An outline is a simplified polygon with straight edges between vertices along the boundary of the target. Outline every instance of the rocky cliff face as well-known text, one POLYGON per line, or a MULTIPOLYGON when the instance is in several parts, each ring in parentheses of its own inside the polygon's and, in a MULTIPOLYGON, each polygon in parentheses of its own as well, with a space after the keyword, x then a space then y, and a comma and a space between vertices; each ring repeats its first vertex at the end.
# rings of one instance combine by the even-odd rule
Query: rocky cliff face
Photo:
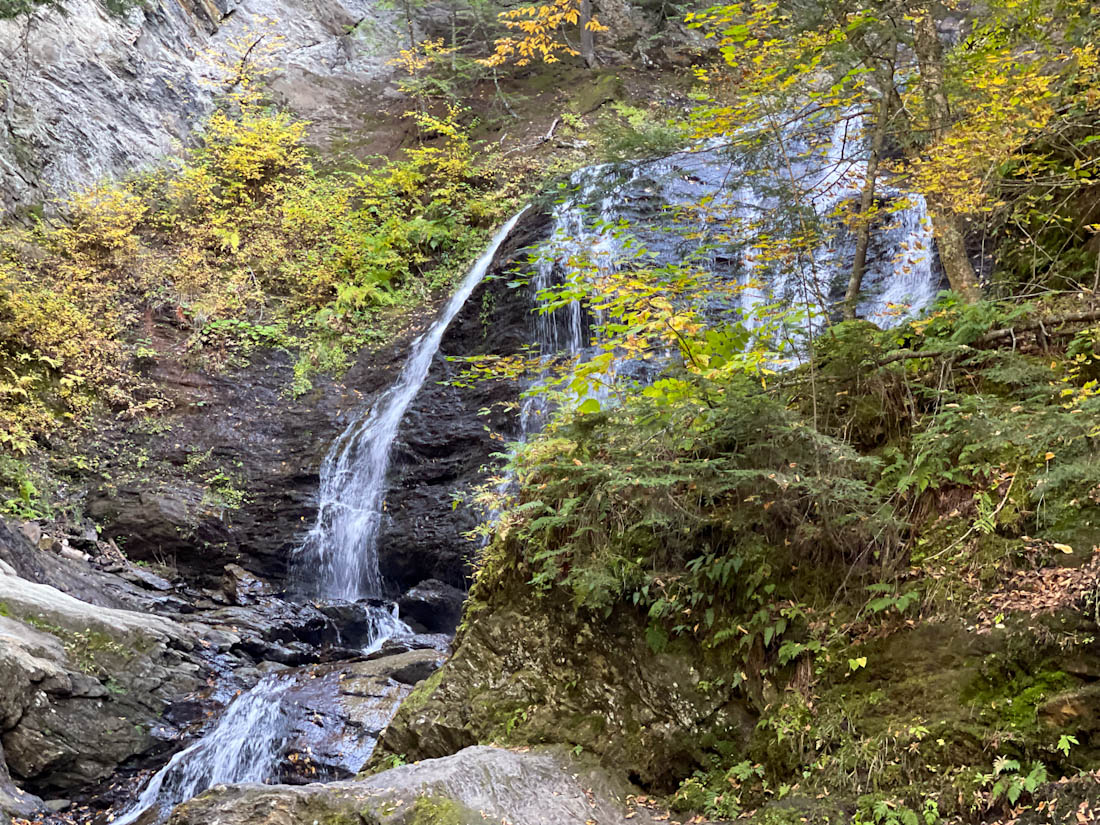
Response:
MULTIPOLYGON (((225 88, 224 74, 217 66, 236 66, 241 57, 233 43, 248 45, 263 36, 265 44, 277 45, 279 71, 272 81, 273 93, 299 113, 319 124, 318 136, 326 139, 352 129, 370 134, 387 105, 384 87, 393 70, 389 65, 400 44, 397 11, 373 0, 182 0, 151 0, 117 16, 95 0, 67 0, 63 11, 39 11, 29 18, 0 22, 0 214, 38 206, 67 192, 160 161, 211 109, 214 93, 225 88)), ((381 142, 400 140, 401 132, 392 132, 381 142)))
MULTIPOLYGON (((160 162, 211 111, 216 93, 225 92, 244 53, 250 61, 271 49, 270 64, 278 69, 266 78, 271 96, 311 122, 311 137, 327 148, 360 156, 391 153, 412 135, 402 117, 410 103, 394 89, 395 59, 401 49, 430 37, 450 37, 453 25, 476 26, 490 36, 485 23, 494 11, 477 11, 471 24, 467 11, 437 2, 401 4, 366 0, 121 0, 122 13, 108 11, 102 0, 65 0, 62 11, 50 8, 16 20, 0 20, 0 216, 36 210, 71 191, 160 162)), ((696 40, 667 18, 664 6, 604 0, 599 12, 614 34, 602 37, 598 49, 605 65, 625 62, 633 48, 640 64, 650 69, 657 62, 685 63, 684 47, 696 40)))
POLYGON ((618 610, 601 620, 592 615, 580 615, 567 604, 533 597, 517 573, 512 587, 496 590, 487 603, 479 603, 446 666, 410 696, 384 734, 374 761, 396 754, 411 760, 442 757, 479 742, 497 741, 518 744, 564 742, 579 746, 649 787, 667 788, 702 761, 706 748, 721 740, 729 747, 744 750, 759 714, 743 693, 721 684, 722 668, 714 668, 703 652, 691 645, 674 646, 657 655, 646 644, 643 619, 629 610, 618 610))
MULTIPOLYGON (((125 760, 150 748, 162 713, 174 699, 200 686, 202 669, 193 653, 198 644, 197 635, 169 619, 87 604, 51 587, 17 577, 9 567, 0 570, 0 682, 4 687, 0 707, 0 733, 7 770, 41 793, 88 784, 103 778, 125 760)), ((9 807, 17 810, 29 801, 11 792, 9 807)))
MULTIPOLYGON (((116 541, 130 559, 159 564, 204 587, 219 584, 225 564, 240 564, 284 590, 295 589, 289 577, 291 554, 315 516, 319 466, 336 435, 394 381, 413 339, 433 318, 430 306, 405 333, 379 349, 364 352, 341 380, 318 379, 313 390, 298 399, 289 396, 293 359, 283 351, 258 351, 245 366, 219 371, 187 358, 183 333, 165 319, 155 326, 154 340, 163 354, 147 373, 171 405, 154 419, 106 424, 91 440, 78 439, 72 450, 97 455, 97 466, 80 474, 73 492, 86 489, 85 511, 102 528, 98 539, 116 541)), ((532 318, 529 292, 508 288, 504 276, 485 281, 449 328, 424 387, 402 423, 391 468, 386 520, 380 542, 381 568, 395 596, 430 578, 463 589, 474 546, 461 535, 475 523, 468 509, 453 507, 452 496, 479 482, 501 442, 490 433, 515 430, 515 414, 499 405, 516 399, 520 388, 501 383, 459 389, 447 384, 462 368, 448 358, 481 353, 515 354, 528 339, 532 318), (489 417, 478 413, 492 407, 489 417)), ((535 214, 519 226, 501 252, 493 271, 500 277, 546 229, 546 219, 535 214)))
POLYGON ((483 480, 503 442, 499 436, 514 437, 518 432, 515 406, 521 388, 508 381, 488 382, 460 388, 451 385, 464 366, 454 359, 485 354, 513 355, 531 342, 534 321, 531 291, 508 287, 509 271, 524 261, 527 249, 548 234, 549 223, 545 213, 533 212, 525 216, 502 247, 490 273, 449 327, 423 387, 407 412, 394 446, 387 502, 387 517, 380 536, 380 565, 384 576, 402 590, 430 577, 463 588, 469 575, 468 562, 476 546, 462 535, 476 525, 476 516, 469 507, 454 507, 454 496, 461 496, 483 480))
MULTIPOLYGON (((245 366, 221 372, 190 362, 178 347, 162 342, 165 354, 148 373, 171 406, 153 420, 111 423, 90 442, 80 441, 73 448, 98 455, 100 464, 80 481, 88 488, 85 511, 102 527, 102 538, 116 541, 131 560, 159 563, 193 581, 216 586, 227 563, 241 563, 264 578, 283 581, 289 555, 307 521, 312 518, 318 466, 329 444, 342 426, 341 417, 356 406, 360 397, 344 383, 318 380, 314 390, 298 399, 291 398, 287 390, 292 374, 292 357, 284 352, 260 352, 245 366)), ((366 394, 378 390, 395 363, 394 353, 383 352, 360 375, 359 385, 366 394)), ((160 335, 182 339, 182 334, 165 325, 160 335)))

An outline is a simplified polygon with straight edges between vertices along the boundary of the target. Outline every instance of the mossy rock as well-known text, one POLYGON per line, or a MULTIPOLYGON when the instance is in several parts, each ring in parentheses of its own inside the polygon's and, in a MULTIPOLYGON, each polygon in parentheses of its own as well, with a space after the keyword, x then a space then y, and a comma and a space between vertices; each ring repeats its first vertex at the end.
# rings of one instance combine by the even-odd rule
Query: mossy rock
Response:
POLYGON ((677 640, 663 653, 655 655, 646 642, 644 617, 629 609, 617 610, 603 621, 575 613, 567 604, 546 602, 518 609, 507 595, 494 608, 484 611, 464 632, 451 660, 404 703, 384 734, 371 764, 375 766, 394 754, 412 760, 445 756, 471 744, 492 742, 517 745, 564 744, 594 755, 651 785, 673 789, 678 778, 698 767, 708 744, 720 739, 741 748, 746 744, 756 718, 743 694, 721 682, 725 671, 711 670, 704 652, 691 643, 677 640))

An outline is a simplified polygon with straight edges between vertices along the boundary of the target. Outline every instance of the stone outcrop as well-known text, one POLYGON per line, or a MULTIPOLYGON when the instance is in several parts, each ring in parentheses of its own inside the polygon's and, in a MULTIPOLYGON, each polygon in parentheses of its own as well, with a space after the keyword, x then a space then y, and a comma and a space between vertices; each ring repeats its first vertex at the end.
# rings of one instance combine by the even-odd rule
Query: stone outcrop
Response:
MULTIPOLYGON (((330 445, 349 420, 391 384, 407 355, 411 341, 435 315, 429 309, 405 333, 380 350, 362 353, 340 382, 317 378, 313 390, 297 399, 287 397, 294 364, 286 352, 257 352, 247 365, 218 373, 175 353, 184 351, 186 334, 162 318, 153 325, 153 342, 165 354, 147 372, 173 406, 160 414, 155 432, 142 431, 140 423, 115 422, 97 445, 75 444, 78 450, 96 450, 104 473, 87 478, 86 511, 103 527, 101 539, 116 541, 130 559, 160 564, 207 588, 222 588, 227 563, 270 581, 276 591, 295 589, 288 562, 315 515, 319 467, 330 445), (226 507, 207 480, 216 470, 231 478, 241 493, 240 506, 226 507), (136 468, 133 450, 141 449, 145 465, 136 468)), ((504 381, 461 389, 447 384, 462 368, 449 357, 482 353, 515 354, 530 339, 531 297, 527 290, 509 288, 504 274, 547 229, 545 215, 525 217, 502 250, 491 278, 478 289, 448 329, 424 387, 408 411, 395 444, 379 546, 381 571, 396 595, 430 579, 464 590, 475 545, 462 536, 476 521, 467 507, 454 508, 452 495, 478 484, 501 444, 490 432, 515 433, 515 416, 501 404, 515 401, 519 388, 504 381), (488 418, 477 413, 491 407, 488 418)), ((428 629, 450 631, 458 621, 451 604, 443 624, 428 629)))
POLYGON ((489 747, 471 747, 450 757, 402 766, 360 780, 299 787, 254 785, 220 786, 177 808, 169 820, 170 825, 283 825, 290 822, 323 822, 335 825, 482 825, 486 822, 507 822, 513 825, 563 825, 647 823, 654 821, 645 810, 627 811, 628 786, 614 782, 600 770, 571 757, 563 748, 521 752, 489 747))
POLYGON ((382 731, 413 686, 428 676, 442 664, 444 656, 437 650, 419 649, 375 659, 322 666, 311 669, 307 677, 297 679, 295 686, 288 691, 284 704, 293 715, 286 752, 277 781, 294 784, 351 778, 362 768, 382 731))
POLYGON ((125 760, 155 746, 162 712, 177 698, 199 686, 203 670, 193 654, 199 641, 194 634, 178 623, 161 617, 90 605, 49 586, 28 581, 6 570, 0 573, 0 701, 0 736, 8 769, 27 788, 44 792, 80 786, 103 778, 125 760))
POLYGON ((406 623, 430 633, 453 634, 459 624, 465 595, 464 591, 433 579, 429 579, 417 585, 405 593, 398 602, 401 617, 406 623))
POLYGON ((42 800, 20 789, 13 783, 5 762, 2 745, 0 745, 0 825, 7 825, 10 821, 10 815, 22 816, 30 816, 40 809, 42 800))
POLYGON ((749 741, 757 717, 741 693, 727 685, 707 684, 715 675, 707 672, 700 650, 675 646, 657 655, 646 644, 643 617, 620 609, 605 619, 579 614, 568 605, 537 600, 519 585, 509 597, 503 593, 471 620, 456 642, 456 650, 447 665, 410 695, 385 733, 373 758, 374 765, 391 755, 411 760, 439 757, 483 741, 572 743, 633 775, 648 787, 674 785, 674 777, 690 774, 715 737, 742 748, 749 741))
POLYGON ((42 550, 40 546, 43 534, 37 524, 27 522, 22 525, 0 518, 0 566, 7 564, 8 572, 41 584, 47 584, 90 604, 115 608, 143 609, 149 606, 138 589, 84 561, 66 558, 55 552, 42 550))
POLYGON ((37 205, 68 192, 159 161, 211 110, 213 93, 221 89, 216 65, 234 65, 241 59, 232 42, 250 43, 263 34, 270 43, 280 41, 279 72, 272 82, 274 94, 304 116, 322 123, 321 138, 352 128, 369 133, 383 89, 394 69, 387 64, 399 48, 398 14, 394 8, 371 0, 309 0, 305 4, 281 0, 160 0, 131 4, 123 14, 112 13, 96 0, 64 0, 64 11, 40 10, 29 18, 0 21, 0 166, 0 214, 37 205))
MULTIPOLYGON (((76 445, 76 449, 97 449, 105 472, 89 477, 85 510, 103 526, 103 538, 117 541, 129 559, 155 562, 180 571, 187 580, 220 589, 226 563, 237 563, 269 580, 283 581, 288 559, 301 531, 313 515, 318 466, 332 438, 341 430, 340 414, 355 407, 359 397, 342 385, 318 380, 314 390, 298 399, 286 397, 293 366, 291 357, 282 351, 258 353, 247 366, 218 373, 186 360, 185 333, 164 320, 154 326, 155 341, 166 354, 147 373, 173 406, 161 415, 155 432, 145 432, 125 421, 113 425, 98 445, 76 445), (208 480, 217 471, 231 480, 241 499, 232 507, 208 480), (140 448, 148 463, 136 469, 133 450, 140 448)), ((369 388, 383 385, 392 362, 383 356, 362 383, 369 388)))

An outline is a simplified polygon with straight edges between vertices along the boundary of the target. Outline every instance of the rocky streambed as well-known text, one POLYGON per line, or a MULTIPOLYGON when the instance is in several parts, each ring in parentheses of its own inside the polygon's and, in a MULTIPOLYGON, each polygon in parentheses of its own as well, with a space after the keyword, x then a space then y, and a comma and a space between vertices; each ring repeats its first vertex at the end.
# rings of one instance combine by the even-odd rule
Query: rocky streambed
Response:
MULTIPOLYGON (((231 565, 219 590, 170 587, 138 566, 107 573, 86 562, 53 557, 32 546, 22 530, 4 524, 0 552, 0 676, 5 686, 0 712, 6 769, 0 775, 0 816, 46 823, 108 823, 130 811, 150 776, 184 745, 202 742, 257 685, 276 684, 280 735, 277 765, 265 784, 221 784, 173 810, 171 823, 467 823, 498 821, 531 823, 652 821, 660 812, 635 799, 636 790, 566 749, 470 747, 450 756, 356 777, 400 702, 443 663, 450 636, 427 632, 398 634, 367 655, 356 649, 373 635, 377 605, 337 603, 296 604, 284 600, 259 579, 231 565), (69 575, 82 581, 84 602, 59 587, 22 578, 27 559, 50 561, 49 578, 62 587, 69 575)), ((430 583, 403 598, 408 615, 438 616, 430 583)), ((253 732, 233 731, 232 748, 248 749, 253 732)), ((135 821, 152 822, 169 811, 153 809, 135 821)))
POLYGON ((379 605, 336 603, 293 604, 267 592, 259 580, 230 565, 221 591, 170 587, 143 571, 104 572, 85 562, 57 558, 50 576, 60 586, 66 574, 81 579, 83 601, 57 587, 22 577, 28 568, 20 560, 44 556, 22 533, 7 526, 0 549, 0 678, 5 686, 0 712, 5 770, 0 775, 0 807, 7 815, 30 816, 46 807, 64 810, 69 799, 90 819, 103 812, 124 809, 140 784, 172 751, 210 729, 227 705, 266 677, 283 682, 278 780, 297 783, 354 777, 401 698, 442 663, 448 640, 444 635, 406 632, 366 655, 363 651, 377 633, 379 605), (222 595, 226 604, 215 604, 210 596, 222 595))

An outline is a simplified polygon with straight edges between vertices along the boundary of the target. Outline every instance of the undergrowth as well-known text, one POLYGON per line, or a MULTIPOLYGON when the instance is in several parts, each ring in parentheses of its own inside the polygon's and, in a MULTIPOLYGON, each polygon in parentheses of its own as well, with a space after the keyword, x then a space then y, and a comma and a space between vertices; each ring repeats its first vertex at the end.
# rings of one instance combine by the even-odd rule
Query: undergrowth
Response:
POLYGON ((31 229, 9 228, 0 238, 0 448, 16 454, 30 453, 36 441, 68 421, 82 421, 99 405, 131 418, 153 412, 163 403, 141 375, 143 365, 158 359, 154 320, 167 319, 187 335, 187 350, 207 366, 235 363, 257 347, 280 347, 296 354, 294 392, 304 392, 316 371, 339 371, 378 327, 380 308, 417 305, 459 273, 508 204, 508 196, 473 150, 455 112, 417 117, 432 139, 406 150, 404 157, 344 172, 316 168, 304 143, 308 124, 267 107, 251 96, 232 98, 208 120, 199 143, 166 168, 74 195, 59 205, 59 218, 41 221, 31 229))
POLYGON ((643 617, 650 648, 661 653, 677 639, 692 643, 703 675, 740 689, 759 719, 748 753, 719 754, 684 780, 675 805, 728 817, 798 794, 842 794, 865 823, 926 823, 991 816, 1027 802, 1048 777, 1068 776, 1100 762, 1100 753, 1077 721, 1041 722, 1038 711, 1050 699, 1082 685, 1058 663, 1089 642, 1086 610, 1055 613, 1038 590, 1031 609, 1059 620, 1012 630, 984 597, 1011 576, 1057 565, 1088 565, 1099 539, 1097 332, 1088 309, 1059 302, 961 305, 948 294, 924 317, 887 331, 859 321, 831 325, 814 342, 813 357, 790 373, 760 377, 743 371, 670 368, 650 391, 621 393, 622 403, 562 411, 541 436, 518 448, 510 460, 517 484, 502 500, 498 487, 486 493, 501 514, 478 566, 466 622, 490 607, 500 582, 522 580, 533 597, 565 596, 595 624, 625 610, 643 617))

